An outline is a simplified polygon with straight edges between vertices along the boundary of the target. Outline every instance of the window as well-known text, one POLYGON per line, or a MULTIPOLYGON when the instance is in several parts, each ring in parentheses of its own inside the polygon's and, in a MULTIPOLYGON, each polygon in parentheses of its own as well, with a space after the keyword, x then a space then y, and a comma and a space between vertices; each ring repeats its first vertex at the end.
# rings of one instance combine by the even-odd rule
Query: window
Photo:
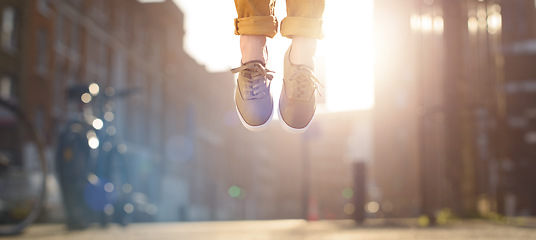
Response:
POLYGON ((125 37, 127 27, 127 16, 125 8, 116 7, 115 9, 116 13, 116 22, 115 20, 116 26, 116 31, 118 35, 121 39, 124 39, 125 37))
POLYGON ((0 40, 2 49, 7 52, 15 52, 17 47, 16 42, 16 13, 14 7, 7 7, 2 10, 1 21, 1 33, 0 40))
POLYGON ((49 0, 38 0, 37 4, 37 8, 38 10, 43 16, 48 17, 49 15, 50 10, 49 5, 49 0))
POLYGON ((77 6, 77 7, 81 5, 82 0, 70 0, 70 3, 71 1, 73 5, 77 6))
POLYGON ((37 33, 37 63, 36 68, 37 66, 37 72, 42 75, 46 74, 48 69, 48 45, 47 34, 45 30, 44 29, 40 29, 37 33))
POLYGON ((63 102, 64 94, 64 88, 63 84, 64 72, 60 61, 56 61, 55 74, 54 82, 54 86, 53 91, 54 89, 53 100, 53 112, 54 116, 58 117, 61 116, 63 108, 62 106, 63 102))
POLYGON ((96 69, 95 62, 96 62, 95 58, 96 54, 95 53, 96 45, 96 41, 92 35, 88 34, 85 42, 86 54, 85 59, 86 57, 86 68, 85 66, 86 71, 85 72, 86 74, 85 78, 87 82, 94 82, 95 80, 95 75, 96 69))
POLYGON ((45 133, 45 114, 44 107, 42 106, 38 106, 35 108, 34 115, 34 125, 37 129, 37 132, 44 133, 45 133))
POLYGON ((137 142, 144 141, 144 131, 146 124, 144 118, 147 113, 147 106, 146 102, 147 98, 147 89, 145 86, 146 81, 144 72, 142 70, 143 68, 139 66, 131 66, 135 68, 130 71, 135 75, 133 77, 132 75, 134 86, 141 88, 141 92, 133 96, 132 97, 132 101, 128 103, 131 105, 132 113, 133 115, 130 116, 130 123, 129 130, 131 138, 137 142))
POLYGON ((108 73, 108 48, 104 43, 100 42, 98 46, 97 53, 98 64, 97 69, 97 73, 99 81, 99 83, 103 84, 107 84, 108 77, 107 79, 108 73))
POLYGON ((3 99, 8 99, 12 98, 14 94, 13 81, 9 76, 5 75, 4 75, 0 77, 0 98, 3 99))
POLYGON ((109 4, 109 1, 99 0, 93 0, 93 4, 92 15, 98 23, 105 24, 108 22, 109 10, 109 6, 106 4, 109 4))
POLYGON ((65 19, 62 15, 58 14, 56 17, 56 25, 55 44, 57 49, 62 48, 64 44, 63 39, 65 25, 64 20, 65 19))
POLYGON ((145 23, 141 18, 136 18, 136 21, 134 22, 135 28, 133 34, 134 38, 132 43, 134 48, 140 54, 146 56, 146 48, 148 47, 146 44, 148 36, 149 37, 146 31, 149 29, 145 23))
MULTIPOLYGON (((150 84, 150 90, 151 92, 149 97, 150 101, 150 105, 148 106, 148 110, 151 116, 157 117, 157 118, 163 115, 162 107, 163 103, 163 98, 162 79, 158 79, 159 75, 153 75, 150 81, 154 81, 155 84, 150 84)), ((149 136, 150 136, 149 140, 153 147, 159 146, 160 142, 160 139, 162 139, 161 132, 162 126, 159 124, 149 124, 149 136)), ((150 121, 149 119, 146 121, 150 121)))
POLYGON ((76 57, 77 57, 80 51, 80 28, 78 24, 75 23, 77 22, 72 22, 71 25, 71 40, 70 38, 71 44, 71 51, 72 51, 71 55, 76 55, 76 57))
POLYGON ((153 36, 151 41, 150 42, 150 51, 152 51, 148 54, 151 56, 150 59, 151 62, 158 66, 160 66, 161 54, 161 44, 159 44, 160 39, 154 36, 158 36, 158 34, 151 34, 149 35, 153 36))

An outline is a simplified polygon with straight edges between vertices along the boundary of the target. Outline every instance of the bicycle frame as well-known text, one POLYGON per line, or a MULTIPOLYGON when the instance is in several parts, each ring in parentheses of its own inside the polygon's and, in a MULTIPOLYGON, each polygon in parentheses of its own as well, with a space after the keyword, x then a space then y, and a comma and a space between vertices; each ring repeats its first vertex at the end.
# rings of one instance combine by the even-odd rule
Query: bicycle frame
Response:
MULTIPOLYGON (((124 145, 117 137, 117 130, 113 124, 114 117, 113 113, 114 103, 113 99, 119 97, 123 97, 131 93, 131 91, 123 92, 116 94, 99 95, 97 91, 88 97, 88 92, 81 93, 86 96, 86 104, 83 110, 84 114, 69 122, 66 129, 60 138, 60 149, 63 144, 64 140, 63 136, 70 133, 78 136, 79 139, 85 139, 88 141, 82 141, 84 146, 79 146, 83 155, 78 158, 87 157, 85 165, 86 169, 82 177, 87 186, 82 189, 69 190, 68 182, 73 181, 68 179, 61 179, 65 196, 74 191, 78 198, 82 195, 88 209, 82 210, 81 211, 89 212, 93 211, 98 213, 101 217, 101 224, 106 225, 110 221, 109 217, 115 218, 116 221, 123 225, 127 225, 134 207, 130 202, 129 195, 132 190, 126 163, 122 157, 124 145), (111 171, 110 164, 120 164, 118 171, 111 171), (118 207, 116 204, 120 200, 126 205, 118 210, 114 209, 118 207), (78 125, 78 131, 74 131, 68 126, 78 125), (122 217, 117 217, 118 212, 124 213, 122 217), (119 161, 119 163, 112 163, 112 161, 119 161), (113 157, 119 156, 119 160, 113 157), (118 183, 120 186, 113 185, 118 183)), ((85 228, 86 224, 82 222, 77 226, 69 226, 69 228, 85 228)), ((63 163, 61 154, 57 159, 60 160, 59 167, 68 165, 63 163)), ((66 202, 75 201, 64 198, 66 202)), ((67 175, 64 173, 60 170, 60 175, 67 175)), ((78 86, 75 91, 80 91, 78 86)), ((66 211, 70 211, 68 205, 66 211)), ((84 161, 82 158, 78 161, 84 161)), ((77 220, 72 220, 69 223, 77 220)), ((77 198, 73 196, 70 198, 77 198)))
POLYGON ((40 186, 40 190, 38 194, 37 199, 33 204, 30 213, 20 222, 16 224, 5 226, 0 226, 0 235, 12 235, 21 233, 25 228, 32 224, 36 220, 40 213, 46 196, 46 187, 47 169, 46 160, 44 152, 44 142, 42 137, 36 130, 32 123, 27 117, 26 113, 16 104, 7 101, 3 99, 0 99, 0 107, 4 108, 13 113, 14 113, 17 119, 17 122, 23 124, 30 133, 30 137, 36 144, 39 160, 41 165, 42 177, 40 186))

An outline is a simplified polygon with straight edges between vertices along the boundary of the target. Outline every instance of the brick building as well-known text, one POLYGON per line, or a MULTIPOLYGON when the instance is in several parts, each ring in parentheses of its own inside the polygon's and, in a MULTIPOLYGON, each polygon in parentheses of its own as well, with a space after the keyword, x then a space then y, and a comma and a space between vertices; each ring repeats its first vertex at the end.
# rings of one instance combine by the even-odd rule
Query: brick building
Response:
POLYGON ((383 46, 378 51, 375 119, 377 119, 375 141, 378 171, 390 171, 383 176, 376 174, 385 202, 396 203, 387 216, 417 216, 424 213, 434 219, 443 208, 449 208, 455 215, 464 216, 529 215, 534 215, 534 192, 528 183, 533 181, 534 160, 533 115, 534 42, 535 34, 534 19, 536 12, 534 1, 528 0, 503 1, 495 0, 448 1, 444 0, 414 1, 395 7, 399 2, 387 0, 376 0, 377 40, 383 46), (387 72, 381 69, 395 69, 387 72), (396 37, 397 41, 388 40, 396 37))
POLYGON ((180 79, 177 77, 187 71, 185 65, 195 62, 184 52, 182 45, 183 33, 183 14, 172 1, 155 4, 143 4, 136 1, 93 1, 75 0, 71 1, 37 0, 1 1, 0 6, 2 14, 2 51, 0 51, 0 72, 3 96, 15 98, 26 111, 46 140, 50 169, 54 169, 54 150, 56 143, 56 135, 61 127, 69 118, 73 111, 69 106, 66 94, 66 88, 79 84, 98 83, 102 88, 111 87, 116 89, 139 88, 140 92, 130 99, 117 101, 118 107, 115 119, 118 129, 129 145, 131 160, 136 165, 152 165, 151 171, 143 171, 136 167, 133 173, 140 174, 139 191, 156 197, 158 192, 150 191, 157 180, 143 181, 156 171, 158 164, 163 158, 164 143, 170 132, 165 129, 166 119, 171 119, 176 112, 164 110, 173 108, 178 100, 177 95, 171 90, 179 88, 180 79))
POLYGON ((535 106, 534 102, 536 91, 536 72, 534 66, 536 59, 536 52, 534 47, 536 42, 536 6, 534 1, 522 1, 504 1, 501 5, 502 21, 502 38, 504 65, 504 79, 503 94, 506 105, 503 109, 506 141, 503 143, 507 146, 504 151, 507 157, 501 160, 501 179, 504 179, 498 194, 501 198, 499 202, 499 211, 506 215, 529 215, 533 217, 536 213, 536 209, 533 204, 536 200, 536 191, 529 185, 536 180, 533 173, 536 168, 535 160, 536 154, 534 144, 536 144, 535 133, 536 128, 535 121, 535 106))

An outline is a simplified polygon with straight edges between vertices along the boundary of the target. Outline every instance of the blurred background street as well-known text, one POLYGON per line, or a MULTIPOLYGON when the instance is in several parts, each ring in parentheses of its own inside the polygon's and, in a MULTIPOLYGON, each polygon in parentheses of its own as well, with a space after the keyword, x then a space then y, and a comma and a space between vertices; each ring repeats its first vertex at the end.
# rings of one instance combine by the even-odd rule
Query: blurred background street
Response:
MULTIPOLYGON (((162 233, 162 240, 176 234, 199 239, 270 238, 352 239, 363 236, 369 239, 424 239, 536 239, 532 222, 536 214, 536 131, 536 0, 327 0, 324 17, 325 37, 318 45, 316 73, 324 86, 313 122, 305 134, 289 134, 282 129, 277 118, 262 133, 250 132, 241 125, 233 101, 236 77, 228 70, 240 64, 239 37, 233 34, 236 13, 232 2, 215 0, 0 0, 0 99, 21 108, 35 131, 0 103, 0 227, 23 221, 37 205, 42 206, 35 222, 20 238, 119 238, 125 236, 142 239, 162 233), (42 149, 47 173, 42 174, 39 154, 42 149), (41 184, 46 183, 47 198, 40 202, 41 184)), ((278 35, 268 41, 269 52, 268 69, 276 71, 271 91, 277 101, 281 87, 283 55, 290 41, 278 35)), ((277 1, 276 14, 280 22, 285 16, 285 1, 277 1)))
POLYGON ((536 229, 530 228, 523 228, 494 224, 482 221, 467 221, 436 228, 425 228, 417 227, 412 219, 401 219, 388 222, 379 220, 373 221, 361 226, 356 226, 352 220, 342 220, 311 222, 300 220, 241 221, 233 222, 202 222, 180 223, 156 223, 134 224, 126 228, 114 226, 107 229, 93 228, 83 231, 68 232, 60 225, 38 225, 31 228, 23 235, 15 239, 78 239, 82 240, 89 239, 160 239, 164 240, 171 239, 219 239, 223 240, 230 239, 304 239, 311 240, 316 239, 321 240, 328 239, 347 240, 356 239, 379 240, 405 239, 410 240, 441 239, 474 240, 528 240, 536 238, 536 229))

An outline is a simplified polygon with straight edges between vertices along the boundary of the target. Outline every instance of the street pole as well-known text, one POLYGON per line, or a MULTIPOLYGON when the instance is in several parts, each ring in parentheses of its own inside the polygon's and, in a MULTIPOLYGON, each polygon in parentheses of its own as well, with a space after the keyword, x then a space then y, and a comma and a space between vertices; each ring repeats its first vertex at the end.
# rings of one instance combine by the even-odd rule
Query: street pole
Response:
POLYGON ((360 224, 364 222, 365 218, 365 214, 366 190, 366 165, 364 161, 358 161, 353 164, 355 196, 354 200, 355 208, 354 215, 353 217, 355 222, 360 224))
POLYGON ((308 220, 309 210, 310 183, 308 182, 310 181, 309 177, 310 169, 309 156, 307 144, 307 140, 305 136, 306 135, 302 135, 302 142, 301 146, 302 154, 302 215, 303 219, 308 220))

